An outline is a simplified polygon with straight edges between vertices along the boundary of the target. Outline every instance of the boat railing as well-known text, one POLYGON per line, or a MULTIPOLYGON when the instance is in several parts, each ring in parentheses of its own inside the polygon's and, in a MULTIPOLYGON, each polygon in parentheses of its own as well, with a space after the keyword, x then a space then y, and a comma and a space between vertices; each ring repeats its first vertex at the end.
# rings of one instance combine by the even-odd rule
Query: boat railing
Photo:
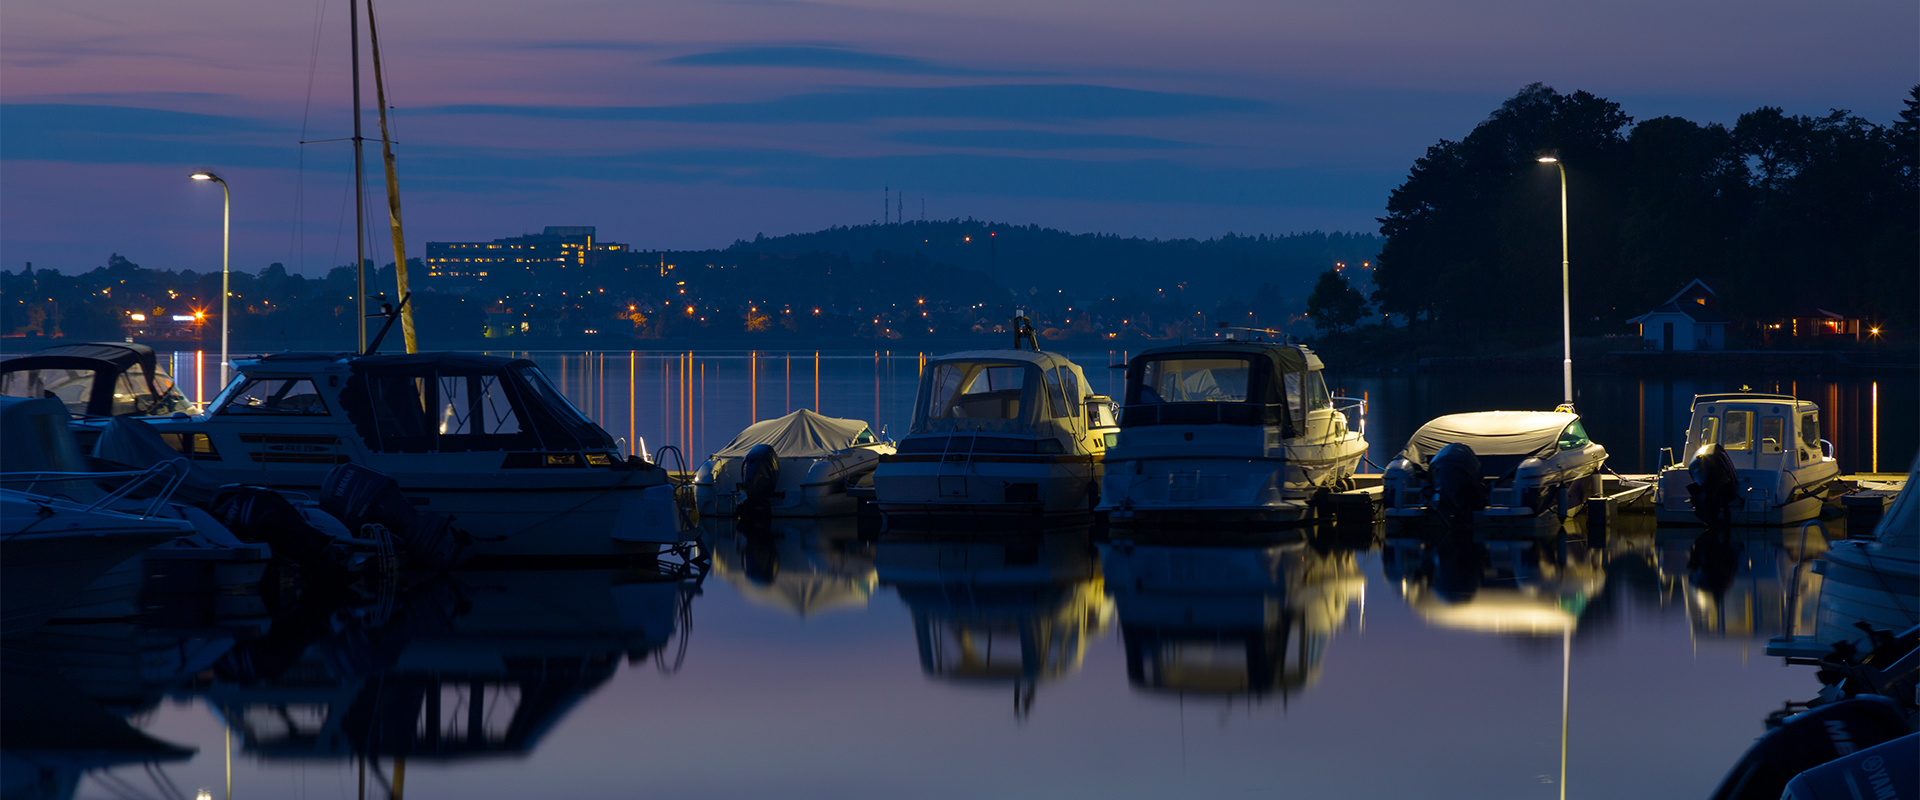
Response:
POLYGON ((1336 395, 1331 398, 1334 410, 1346 417, 1349 428, 1359 429, 1367 412, 1368 399, 1336 395))
POLYGON ((63 472, 47 471, 0 473, 0 484, 27 483, 25 491, 32 492, 38 484, 120 478, 128 480, 88 507, 86 511, 115 510, 108 507, 126 498, 134 491, 157 480, 162 481, 159 489, 153 496, 141 516, 153 516, 163 509, 184 482, 188 473, 188 462, 184 456, 156 463, 145 470, 101 472, 63 472))

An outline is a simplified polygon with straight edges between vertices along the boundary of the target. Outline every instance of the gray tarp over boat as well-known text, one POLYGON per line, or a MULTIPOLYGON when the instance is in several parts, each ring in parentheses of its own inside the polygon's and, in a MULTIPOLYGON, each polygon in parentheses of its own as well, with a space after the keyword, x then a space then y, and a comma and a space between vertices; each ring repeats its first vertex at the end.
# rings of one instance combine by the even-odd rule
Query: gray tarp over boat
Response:
POLYGON ((714 456, 720 458, 735 458, 744 456, 751 447, 760 444, 771 445, 779 457, 824 457, 847 449, 862 441, 873 441, 868 425, 865 421, 827 417, 807 409, 801 409, 780 418, 759 422, 746 428, 714 456))
POLYGON ((1422 465, 1442 448, 1456 442, 1466 444, 1478 456, 1528 456, 1550 452, 1555 449, 1561 433, 1567 426, 1579 419, 1578 415, 1563 412, 1492 411, 1445 415, 1428 422, 1413 434, 1404 452, 1409 461, 1422 465))

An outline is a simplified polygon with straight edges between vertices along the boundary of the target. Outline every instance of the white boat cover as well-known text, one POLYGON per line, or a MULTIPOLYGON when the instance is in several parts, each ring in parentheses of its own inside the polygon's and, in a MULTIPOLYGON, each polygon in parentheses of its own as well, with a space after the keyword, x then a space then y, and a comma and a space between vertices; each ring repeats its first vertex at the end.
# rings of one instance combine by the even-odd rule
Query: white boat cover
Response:
POLYGON ((780 458, 807 457, 823 457, 852 448, 864 435, 868 441, 873 440, 865 421, 827 417, 806 408, 779 418, 758 422, 743 430, 723 449, 714 455, 718 458, 735 458, 744 456, 751 447, 761 444, 771 445, 780 458))
POLYGON ((1878 524, 1874 537, 1877 543, 1876 549, 1891 553, 1897 551, 1903 554, 1903 558, 1914 559, 1920 552, 1920 490, 1915 489, 1920 480, 1920 455, 1917 455, 1903 487, 1878 524))
POLYGON ((1490 411, 1454 414, 1438 417, 1419 428, 1408 442, 1404 455, 1415 464, 1423 464, 1446 445, 1457 442, 1466 444, 1478 456, 1505 455, 1531 455, 1552 451, 1561 433, 1570 424, 1579 419, 1578 415, 1562 412, 1490 411))

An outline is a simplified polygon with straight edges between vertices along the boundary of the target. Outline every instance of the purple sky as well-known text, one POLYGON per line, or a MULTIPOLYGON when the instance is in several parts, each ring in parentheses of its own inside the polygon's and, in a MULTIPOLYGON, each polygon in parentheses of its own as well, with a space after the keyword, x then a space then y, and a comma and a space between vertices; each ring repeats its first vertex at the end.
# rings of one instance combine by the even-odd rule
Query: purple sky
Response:
MULTIPOLYGON (((1384 0, 1122 2, 826 3, 768 0, 633 3, 403 0, 381 6, 411 256, 430 240, 488 239, 556 225, 599 225, 602 237, 643 247, 714 248, 737 239, 879 220, 882 186, 905 190, 908 218, 962 216, 1157 237, 1373 229, 1388 192, 1428 144, 1464 135, 1505 97, 1531 81, 1608 96, 1638 120, 1665 114, 1726 123, 1763 103, 1810 115, 1841 107, 1885 124, 1920 73, 1920 8, 1908 0, 1550 3, 1491 0, 1449 4, 1384 0)), ((116 252, 158 268, 218 268, 220 191, 185 179, 195 169, 219 170, 235 187, 234 267, 254 270, 274 260, 312 275, 352 259, 346 144, 295 144, 348 135, 345 4, 339 0, 263 4, 213 0, 152 4, 80 0, 20 0, 0 8, 0 266, 88 270, 116 252)), ((368 161, 376 259, 388 262, 375 147, 368 161)))

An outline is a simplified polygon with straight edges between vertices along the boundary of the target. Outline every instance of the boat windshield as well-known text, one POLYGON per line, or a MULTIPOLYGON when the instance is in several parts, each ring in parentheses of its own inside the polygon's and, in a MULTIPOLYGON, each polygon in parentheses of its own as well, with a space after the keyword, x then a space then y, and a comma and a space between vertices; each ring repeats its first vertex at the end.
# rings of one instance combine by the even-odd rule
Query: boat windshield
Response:
POLYGON ((928 407, 923 410, 928 420, 952 419, 999 419, 1012 420, 1020 418, 1022 397, 1028 367, 1019 364, 963 362, 936 364, 930 383, 931 389, 928 407))
POLYGON ((326 416, 330 413, 311 380, 303 378, 251 378, 236 390, 226 393, 226 400, 215 413, 219 415, 271 415, 326 416))
POLYGON ((1142 367, 1140 388, 1133 402, 1142 405, 1189 402, 1247 402, 1250 392, 1251 361, 1237 357, 1228 358, 1210 357, 1206 358, 1170 358, 1147 361, 1142 367))
POLYGON ((1582 424, 1578 419, 1567 425, 1562 431, 1557 442, 1557 449, 1563 451, 1579 449, 1585 447, 1590 443, 1590 439, 1586 433, 1582 424))
POLYGON ((593 428, 597 430, 597 426, 583 414, 562 394, 550 383, 538 368, 529 364, 518 367, 517 372, 548 411, 568 428, 593 428))
POLYGON ((0 374, 0 395, 33 399, 49 398, 58 399, 73 414, 86 414, 97 372, 89 369, 47 368, 17 370, 0 374))

